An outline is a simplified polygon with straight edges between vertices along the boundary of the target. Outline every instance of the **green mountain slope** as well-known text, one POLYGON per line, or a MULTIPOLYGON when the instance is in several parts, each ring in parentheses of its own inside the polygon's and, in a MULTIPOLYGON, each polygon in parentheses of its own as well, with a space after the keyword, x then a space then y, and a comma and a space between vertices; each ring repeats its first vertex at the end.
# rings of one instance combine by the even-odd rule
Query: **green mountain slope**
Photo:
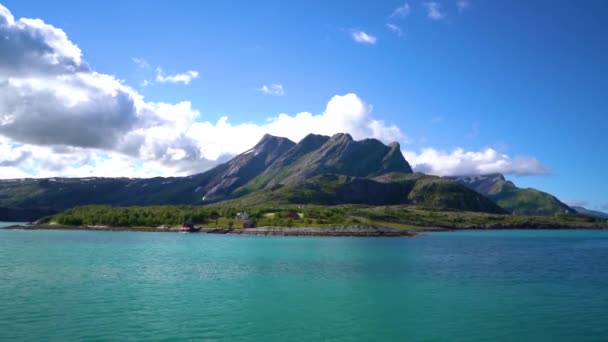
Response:
POLYGON ((520 188, 500 174, 492 174, 484 176, 458 177, 454 179, 466 186, 486 196, 491 199, 502 208, 514 214, 527 215, 539 215, 543 216, 554 215, 564 213, 575 213, 574 210, 550 194, 531 188, 520 188))
POLYGON ((428 208, 462 210, 495 213, 507 213, 490 200, 476 192, 465 187, 457 182, 443 178, 418 174, 391 173, 377 178, 364 178, 333 174, 324 174, 298 184, 282 186, 278 185, 273 188, 261 190, 234 200, 217 203, 223 206, 247 206, 301 204, 336 205, 347 204, 386 205, 408 204, 428 208))
POLYGON ((238 190, 241 195, 254 191, 279 185, 297 184, 322 174, 338 174, 359 177, 371 177, 392 172, 411 173, 412 169, 402 154, 398 143, 393 143, 387 146, 376 139, 367 139, 355 142, 349 134, 340 133, 330 137, 311 134, 307 136, 282 157, 277 159, 266 171, 238 190))

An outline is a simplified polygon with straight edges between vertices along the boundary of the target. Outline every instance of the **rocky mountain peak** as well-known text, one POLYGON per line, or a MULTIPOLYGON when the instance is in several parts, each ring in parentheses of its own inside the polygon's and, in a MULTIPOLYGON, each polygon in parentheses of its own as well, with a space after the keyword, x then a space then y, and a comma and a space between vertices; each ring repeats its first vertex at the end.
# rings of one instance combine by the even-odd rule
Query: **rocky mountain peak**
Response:
POLYGON ((283 144, 290 145, 295 145, 295 143, 287 138, 283 137, 274 136, 269 134, 264 134, 264 135, 261 139, 254 147, 254 149, 256 149, 260 147, 270 147, 283 144))
POLYGON ((337 133, 332 136, 330 140, 332 141, 349 142, 353 141, 353 139, 351 135, 347 133, 337 133))

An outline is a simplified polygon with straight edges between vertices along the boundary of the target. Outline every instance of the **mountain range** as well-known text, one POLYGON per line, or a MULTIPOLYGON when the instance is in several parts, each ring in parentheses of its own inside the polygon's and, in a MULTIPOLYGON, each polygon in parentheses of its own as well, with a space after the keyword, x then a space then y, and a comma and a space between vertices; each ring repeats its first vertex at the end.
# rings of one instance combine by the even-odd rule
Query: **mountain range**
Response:
POLYGON ((26 218, 44 213, 61 211, 71 207, 90 204, 133 205, 190 204, 222 204, 234 206, 246 206, 268 204, 318 204, 325 205, 348 204, 383 205, 406 204, 429 208, 497 213, 510 213, 528 215, 551 215, 577 212, 551 195, 534 189, 519 188, 499 174, 464 177, 438 177, 413 172, 396 142, 386 145, 376 139, 355 140, 348 134, 341 133, 330 136, 310 134, 297 143, 285 138, 266 135, 253 147, 230 160, 207 171, 186 177, 160 177, 145 179, 117 178, 61 178, 0 180, 0 215, 5 212, 26 218))

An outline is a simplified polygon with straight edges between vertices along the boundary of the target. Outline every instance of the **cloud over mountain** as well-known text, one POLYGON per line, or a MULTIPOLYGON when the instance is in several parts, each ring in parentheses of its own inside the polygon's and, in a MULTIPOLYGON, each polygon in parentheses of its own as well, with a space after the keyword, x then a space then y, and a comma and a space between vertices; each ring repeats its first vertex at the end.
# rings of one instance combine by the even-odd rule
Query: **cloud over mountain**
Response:
POLYGON ((524 156, 511 157, 507 154, 501 153, 490 147, 480 151, 466 151, 459 148, 449 152, 438 150, 431 148, 425 148, 419 152, 409 151, 405 151, 404 155, 413 167, 414 171, 443 176, 482 175, 496 173, 509 174, 523 176, 548 174, 549 170, 535 158, 524 156))
MULTIPOLYGON (((306 112, 271 115, 263 123, 249 122, 235 123, 225 116, 214 122, 208 120, 188 101, 173 103, 148 101, 138 91, 112 75, 97 72, 87 64, 80 49, 64 31, 38 19, 15 19, 8 9, 0 5, 0 114, 0 174, 2 178, 66 176, 138 176, 179 175, 200 172, 251 147, 266 133, 283 136, 297 142, 309 133, 332 135, 339 132, 349 133, 356 139, 372 137, 387 143, 392 141, 407 142, 406 134, 398 127, 374 117, 371 106, 354 93, 333 96, 321 113, 306 112)), ((407 152, 406 156, 421 171, 439 174, 498 172, 522 174, 544 173, 547 169, 534 158, 510 158, 495 151, 467 152, 460 150, 449 153, 433 150, 425 150, 420 153, 407 152)), ((183 75, 161 75, 168 82, 189 82, 199 74, 191 71, 183 75)), ((353 38, 367 44, 375 44, 376 38, 361 31, 352 32, 353 38)), ((272 85, 267 89, 282 93, 284 88, 272 85)))
MULTIPOLYGON (((7 8, 0 5, 0 51, 0 137, 1 148, 7 152, 4 156, 13 156, 1 164, 3 177, 42 176, 51 174, 72 175, 102 174, 104 164, 119 164, 132 171, 125 173, 147 175, 151 169, 161 174, 202 171, 226 156, 239 153, 248 148, 267 132, 286 136, 296 140, 311 132, 326 134, 348 132, 359 138, 371 136, 387 141, 402 139, 404 135, 398 128, 370 117, 371 108, 355 94, 336 96, 329 101, 326 109, 322 114, 300 113, 292 116, 284 114, 269 118, 265 124, 245 123, 232 125, 226 116, 215 122, 203 121, 199 111, 192 108, 189 100, 178 103, 148 102, 135 90, 112 75, 99 73, 90 68, 84 60, 80 48, 70 40, 65 32, 39 19, 15 19, 7 8), (90 167, 93 162, 97 167, 90 167)), ((163 80, 187 83, 185 77, 163 76, 163 80)), ((189 72, 186 76, 190 79, 196 77, 197 73, 189 72)))

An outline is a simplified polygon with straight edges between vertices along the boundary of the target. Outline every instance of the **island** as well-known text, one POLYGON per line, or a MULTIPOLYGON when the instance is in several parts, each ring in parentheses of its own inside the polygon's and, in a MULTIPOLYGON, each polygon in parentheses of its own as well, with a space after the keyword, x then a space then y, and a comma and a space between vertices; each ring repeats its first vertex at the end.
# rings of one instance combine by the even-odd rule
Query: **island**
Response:
POLYGON ((408 236, 430 230, 539 228, 574 228, 599 229, 608 227, 608 221, 601 213, 570 207, 551 194, 532 188, 521 188, 501 174, 468 175, 445 177, 415 172, 403 155, 399 143, 394 142, 387 145, 376 139, 354 140, 348 133, 339 133, 332 136, 309 134, 297 143, 286 138, 266 135, 253 147, 224 163, 199 173, 183 177, 125 178, 61 178, 0 180, 0 220, 11 221, 20 218, 37 222, 26 229, 94 229, 148 231, 184 231, 190 232, 271 235, 388 236, 408 236))
POLYGON ((382 206, 356 205, 340 205, 334 206, 306 205, 262 206, 239 207, 220 205, 208 206, 174 205, 158 206, 131 206, 125 207, 105 205, 90 205, 69 209, 58 214, 45 217, 31 224, 7 227, 11 229, 63 229, 159 232, 179 232, 188 231, 183 228, 184 222, 191 222, 198 232, 210 234, 311 236, 415 236, 421 232, 432 231, 447 231, 472 229, 608 229, 608 221, 586 215, 567 213, 550 216, 537 216, 490 213, 437 209, 408 205, 382 206))

